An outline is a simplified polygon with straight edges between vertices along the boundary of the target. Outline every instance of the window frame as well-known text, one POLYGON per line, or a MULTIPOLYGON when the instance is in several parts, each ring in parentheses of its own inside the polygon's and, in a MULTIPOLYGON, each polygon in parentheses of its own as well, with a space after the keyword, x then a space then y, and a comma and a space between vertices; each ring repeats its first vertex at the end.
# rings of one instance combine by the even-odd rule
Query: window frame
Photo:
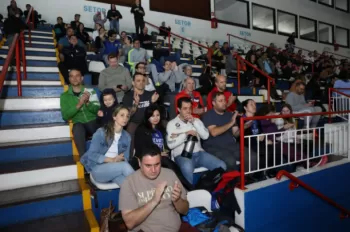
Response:
POLYGON ((343 8, 338 8, 336 5, 336 1, 338 0, 335 0, 334 8, 337 10, 348 13, 350 13, 350 8, 349 10, 350 6, 350 1, 348 0, 347 1, 347 10, 341 9, 343 8))
POLYGON ((295 28, 296 38, 300 37, 299 36, 298 21, 298 15, 288 12, 281 10, 278 9, 277 11, 277 15, 276 17, 277 21, 276 26, 277 24, 277 31, 278 35, 289 36, 291 35, 289 34, 284 32, 280 32, 278 26, 278 14, 279 12, 282 13, 291 15, 295 17, 295 28))
POLYGON ((255 3, 252 3, 251 8, 252 22, 251 20, 252 24, 252 29, 254 30, 261 31, 269 33, 276 34, 277 29, 276 20, 276 9, 271 7, 269 7, 255 3), (253 6, 256 6, 269 9, 273 11, 273 17, 274 29, 272 30, 259 28, 254 26, 253 11, 253 6))
POLYGON ((320 23, 323 24, 327 25, 332 27, 332 41, 331 43, 327 42, 325 42, 318 40, 318 42, 323 44, 330 45, 334 45, 335 32, 335 28, 334 25, 320 21, 318 21, 318 28, 317 32, 318 38, 320 38, 319 34, 319 30, 320 26, 319 25, 320 23))
POLYGON ((350 29, 338 26, 335 26, 334 29, 334 37, 333 41, 336 40, 337 40, 336 37, 335 33, 337 28, 344 30, 348 31, 347 32, 347 45, 341 45, 338 43, 336 43, 340 46, 338 47, 346 48, 350 48, 349 37, 350 39, 350 29))
POLYGON ((247 19, 248 25, 241 24, 237 23, 235 23, 228 21, 218 19, 218 22, 221 23, 229 25, 233 25, 234 26, 246 28, 250 29, 251 24, 250 20, 250 16, 249 1, 243 0, 236 0, 240 2, 246 3, 247 7, 247 19))
POLYGON ((315 42, 319 41, 318 40, 318 21, 307 17, 301 16, 299 14, 299 39, 315 42), (304 19, 312 21, 314 21, 315 29, 315 39, 313 39, 303 38, 301 34, 301 26, 300 19, 304 19))
POLYGON ((331 8, 335 8, 335 2, 334 1, 336 0, 331 0, 332 2, 332 4, 331 5, 321 2, 318 0, 317 2, 318 4, 326 6, 331 8))

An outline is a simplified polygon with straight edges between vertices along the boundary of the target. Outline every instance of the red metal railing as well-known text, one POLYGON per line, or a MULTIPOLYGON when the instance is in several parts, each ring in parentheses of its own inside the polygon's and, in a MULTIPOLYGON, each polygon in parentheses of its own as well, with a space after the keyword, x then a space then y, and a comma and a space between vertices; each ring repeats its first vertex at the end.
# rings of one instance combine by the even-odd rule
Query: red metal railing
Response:
POLYGON ((240 131, 240 187, 243 191, 245 188, 245 148, 245 144, 244 129, 245 131, 244 125, 245 121, 258 120, 262 120, 280 118, 296 118, 308 116, 322 115, 343 114, 350 114, 350 110, 348 111, 328 112, 308 113, 297 114, 281 115, 258 116, 248 117, 240 117, 240 127, 239 125, 240 131))
MULTIPOLYGON (((26 67, 25 46, 25 40, 24 31, 21 32, 16 34, 15 33, 12 44, 9 44, 9 51, 1 72, 0 77, 0 92, 2 91, 8 70, 9 67, 14 55, 15 55, 16 63, 16 78, 17 82, 18 96, 22 96, 21 73, 21 61, 22 59, 23 73, 23 77, 25 81, 27 77, 26 67)), ((28 13, 28 14, 26 21, 26 25, 27 23, 28 25, 30 17, 32 20, 32 24, 34 28, 34 12, 32 6, 28 13)), ((31 45, 31 36, 30 27, 28 31, 29 33, 29 41, 31 45)))
POLYGON ((275 83, 275 82, 274 78, 271 77, 255 66, 237 54, 234 54, 235 57, 237 62, 237 70, 238 88, 238 94, 240 94, 241 84, 240 77, 241 65, 241 61, 245 63, 256 71, 260 73, 262 75, 267 78, 267 99, 269 105, 270 103, 270 98, 271 88, 271 84, 274 85, 275 83))
POLYGON ((35 17, 35 12, 33 7, 31 7, 28 13, 26 20, 26 24, 31 24, 31 27, 29 27, 28 32, 29 45, 30 47, 32 46, 31 43, 32 42, 31 37, 31 29, 34 29, 35 18, 34 15, 35 17))
POLYGON ((153 27, 165 32, 168 33, 168 45, 169 53, 171 50, 171 41, 170 43, 171 36, 174 36, 182 39, 193 44, 206 49, 208 50, 208 60, 211 68, 212 60, 211 58, 212 50, 210 47, 205 46, 201 44, 186 38, 180 35, 176 34, 172 32, 170 32, 159 27, 151 23, 147 22, 144 23, 146 24, 153 27))
MULTIPOLYGON (((228 38, 228 42, 230 46, 230 38, 233 37, 241 40, 246 41, 253 44, 261 46, 261 47, 273 49, 275 51, 279 53, 283 51, 282 50, 277 48, 272 47, 264 45, 260 43, 255 42, 251 40, 249 40, 245 38, 234 35, 227 33, 228 38)), ((312 51, 298 47, 295 46, 295 48, 308 52, 312 52, 312 51)), ((312 73, 314 73, 314 63, 311 63, 312 67, 312 73)), ((290 56, 294 56, 294 54, 288 53, 286 53, 290 56)))
POLYGON ((330 198, 324 195, 315 189, 305 183, 298 178, 284 170, 280 170, 275 178, 280 181, 283 176, 287 177, 291 181, 289 186, 290 190, 294 190, 296 188, 300 186, 325 201, 330 205, 338 209, 341 213, 340 217, 343 218, 348 218, 350 215, 350 211, 338 204, 330 198))

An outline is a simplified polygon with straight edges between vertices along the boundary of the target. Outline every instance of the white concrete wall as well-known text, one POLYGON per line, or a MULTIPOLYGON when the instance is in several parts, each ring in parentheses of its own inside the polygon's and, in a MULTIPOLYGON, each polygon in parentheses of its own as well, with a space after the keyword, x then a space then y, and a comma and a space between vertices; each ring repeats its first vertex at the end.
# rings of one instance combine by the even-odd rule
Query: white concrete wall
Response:
MULTIPOLYGON (((150 7, 149 0, 143 0, 142 3, 146 13, 145 20, 158 25, 163 21, 172 27, 172 31, 191 38, 207 38, 211 40, 220 40, 222 41, 227 39, 226 35, 228 32, 238 36, 243 34, 247 35, 247 38, 268 45, 271 41, 280 47, 284 47, 287 37, 274 34, 236 27, 229 25, 219 24, 218 29, 210 29, 210 21, 201 20, 180 16, 150 11, 150 7), (185 22, 190 21, 190 26, 184 26, 180 25, 183 21, 185 22)), ((31 0, 30 2, 42 15, 44 19, 51 23, 55 23, 57 16, 62 16, 67 23, 72 20, 75 13, 80 13, 82 22, 87 26, 92 27, 93 23, 92 19, 94 12, 103 8, 108 10, 110 8, 108 4, 99 3, 90 1, 78 0, 61 0, 57 1, 39 0, 31 0)), ((346 28, 350 28, 349 22, 350 14, 343 12, 306 0, 250 0, 253 2, 289 12, 346 28)), ((123 16, 121 23, 121 30, 134 30, 134 26, 133 17, 130 13, 130 8, 126 7, 118 7, 123 16)), ((326 48, 326 50, 333 51, 333 47, 308 41, 297 39, 296 42, 298 46, 308 49, 322 51, 326 48)), ((6 8, 10 1, 0 1, 0 13, 7 15, 6 8)), ((350 49, 340 48, 338 53, 343 55, 350 56, 350 49)), ((18 5, 24 10, 27 0, 17 0, 18 5)))

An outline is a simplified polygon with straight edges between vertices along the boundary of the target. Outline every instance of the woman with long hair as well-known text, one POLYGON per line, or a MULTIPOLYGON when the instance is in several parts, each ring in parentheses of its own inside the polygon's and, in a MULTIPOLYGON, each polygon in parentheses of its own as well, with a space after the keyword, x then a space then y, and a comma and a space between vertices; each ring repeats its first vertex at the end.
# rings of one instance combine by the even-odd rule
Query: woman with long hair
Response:
POLYGON ((76 35, 78 38, 79 39, 85 44, 86 44, 90 43, 92 38, 90 37, 88 33, 84 30, 85 28, 83 23, 80 23, 78 27, 76 35))
POLYGON ((130 117, 130 113, 128 108, 120 105, 113 113, 113 120, 109 122, 106 126, 100 128, 94 133, 89 150, 81 157, 80 161, 84 166, 87 172, 91 173, 92 177, 98 182, 104 183, 113 182, 120 186, 127 176, 133 173, 134 171, 130 164, 128 163, 130 151, 131 137, 123 128, 127 125, 130 117))
POLYGON ((161 156, 162 167, 168 168, 174 171, 177 176, 185 188, 189 190, 193 189, 193 187, 186 179, 183 175, 180 169, 175 162, 171 160, 170 152, 167 146, 166 140, 166 129, 163 127, 162 122, 161 111, 158 105, 153 104, 146 108, 145 113, 144 122, 138 126, 135 132, 135 140, 134 147, 135 151, 134 158, 131 163, 135 170, 139 168, 137 160, 142 150, 150 144, 156 144, 160 149, 162 151, 161 156))

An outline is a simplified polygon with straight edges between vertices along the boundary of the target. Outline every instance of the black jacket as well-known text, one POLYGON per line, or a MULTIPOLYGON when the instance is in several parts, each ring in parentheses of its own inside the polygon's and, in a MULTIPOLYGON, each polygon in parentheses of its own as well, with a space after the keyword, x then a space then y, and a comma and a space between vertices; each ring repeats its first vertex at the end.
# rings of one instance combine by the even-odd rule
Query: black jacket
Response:
POLYGON ((115 91, 112 89, 105 89, 102 93, 100 98, 100 102, 101 106, 100 109, 103 113, 103 117, 97 117, 97 124, 101 126, 108 124, 108 122, 112 120, 113 117, 112 116, 114 111, 118 106, 118 102, 115 91), (115 100, 114 104, 110 107, 105 106, 103 100, 103 96, 108 94, 112 94, 115 99, 115 100))
POLYGON ((71 45, 72 46, 64 47, 61 52, 64 56, 64 63, 70 67, 71 68, 76 68, 78 69, 84 74, 88 72, 88 69, 86 59, 86 53, 85 48, 82 47, 77 45, 74 47, 71 45))
MULTIPOLYGON (((134 145, 135 152, 135 156, 138 157, 144 147, 150 144, 153 144, 152 135, 153 131, 147 128, 144 124, 140 124, 137 128, 135 132, 134 145)), ((163 137, 163 141, 164 147, 168 150, 169 150, 166 143, 166 132, 161 130, 162 135, 163 137)))
POLYGON ((19 33, 23 30, 28 28, 28 27, 21 19, 14 16, 12 16, 5 20, 4 25, 4 31, 6 35, 13 35, 17 33, 19 33))
POLYGON ((137 20, 143 20, 144 15, 145 17, 145 12, 142 6, 141 5, 137 6, 138 5, 134 4, 131 9, 131 13, 134 14, 134 19, 137 20), (142 13, 140 12, 139 11, 139 10, 143 12, 142 13))
POLYGON ((142 34, 138 35, 138 39, 140 40, 141 46, 143 48, 149 50, 153 49, 154 47, 153 43, 150 43, 144 44, 145 41, 152 41, 152 37, 151 36, 147 34, 141 33, 142 34))
POLYGON ((117 21, 118 20, 122 19, 122 17, 121 13, 117 10, 108 10, 107 17, 109 20, 110 21, 113 19, 110 17, 114 17, 118 16, 118 17, 117 21))

